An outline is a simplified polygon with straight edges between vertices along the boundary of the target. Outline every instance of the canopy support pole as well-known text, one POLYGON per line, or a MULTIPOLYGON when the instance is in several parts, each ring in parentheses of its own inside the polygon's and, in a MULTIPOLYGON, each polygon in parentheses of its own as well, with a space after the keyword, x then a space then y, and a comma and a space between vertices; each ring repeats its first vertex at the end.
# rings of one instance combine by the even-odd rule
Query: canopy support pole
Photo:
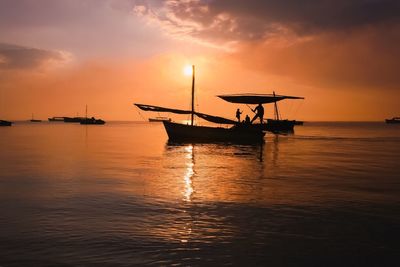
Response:
MULTIPOLYGON (((280 120, 279 110, 278 109, 277 103, 278 102, 274 101, 275 114, 275 118, 276 120, 280 120)), ((275 99, 275 91, 273 91, 273 95, 275 99)))

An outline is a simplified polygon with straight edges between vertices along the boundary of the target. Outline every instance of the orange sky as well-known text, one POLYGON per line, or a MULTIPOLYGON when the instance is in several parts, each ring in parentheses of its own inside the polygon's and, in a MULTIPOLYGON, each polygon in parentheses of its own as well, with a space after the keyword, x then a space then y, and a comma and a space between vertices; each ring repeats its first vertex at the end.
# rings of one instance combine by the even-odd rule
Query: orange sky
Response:
MULTIPOLYGON (((191 78, 183 75, 182 68, 188 64, 196 64, 196 108, 204 112, 233 118, 237 106, 226 103, 214 96, 220 94, 245 92, 286 94, 306 97, 305 101, 288 101, 281 104, 283 117, 305 120, 378 120, 399 115, 400 77, 397 72, 400 68, 400 21, 394 10, 400 6, 396 1, 309 1, 307 5, 298 5, 297 1, 251 1, 225 0, 203 1, 198 0, 174 1, 89 0, 84 1, 17 0, 0 2, 0 118, 13 120, 28 119, 33 112, 36 118, 46 119, 51 116, 72 116, 84 113, 85 105, 89 105, 89 114, 108 120, 144 120, 132 105, 134 102, 189 109, 191 78)), ((272 113, 272 108, 267 107, 267 116, 272 113)), ((250 110, 245 106, 241 106, 246 113, 250 110)), ((140 113, 147 118, 152 114, 140 113)))

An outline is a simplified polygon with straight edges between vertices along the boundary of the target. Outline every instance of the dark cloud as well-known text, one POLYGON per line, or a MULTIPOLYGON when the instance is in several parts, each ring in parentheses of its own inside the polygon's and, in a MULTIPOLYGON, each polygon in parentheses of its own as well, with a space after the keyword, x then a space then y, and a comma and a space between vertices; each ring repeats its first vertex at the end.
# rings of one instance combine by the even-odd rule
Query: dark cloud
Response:
POLYGON ((190 34, 194 37, 206 39, 213 41, 235 41, 264 39, 289 30, 299 35, 306 35, 329 31, 344 31, 373 24, 386 23, 398 23, 400 18, 400 2, 396 0, 339 0, 335 1, 307 0, 303 1, 293 0, 214 0, 202 1, 198 0, 180 1, 175 0, 159 1, 137 1, 137 5, 145 7, 141 12, 164 24, 174 33, 190 34))
POLYGON ((400 50, 397 46, 400 42, 400 26, 385 27, 385 34, 381 35, 381 28, 372 27, 365 27, 361 30, 338 34, 326 33, 313 38, 308 38, 282 46, 282 41, 278 38, 265 42, 242 44, 236 52, 230 56, 250 68, 267 73, 291 78, 302 84, 322 88, 330 87, 340 90, 357 89, 364 90, 374 88, 378 90, 400 90, 400 77, 398 73, 400 66, 400 50))
POLYGON ((399 89, 400 79, 398 74, 400 53, 398 46, 400 39, 400 0, 338 0, 334 1, 320 0, 230 0, 144 1, 136 2, 140 7, 136 12, 151 20, 159 22, 170 33, 180 36, 188 35, 195 39, 225 48, 232 44, 234 53, 228 55, 249 68, 265 73, 288 77, 302 84, 319 87, 363 89, 368 88, 383 89, 381 88, 399 89))
POLYGON ((53 61, 65 61, 65 56, 63 53, 55 51, 51 51, 34 48, 25 47, 11 44, 0 43, 0 69, 31 69, 43 66, 46 63, 53 61))

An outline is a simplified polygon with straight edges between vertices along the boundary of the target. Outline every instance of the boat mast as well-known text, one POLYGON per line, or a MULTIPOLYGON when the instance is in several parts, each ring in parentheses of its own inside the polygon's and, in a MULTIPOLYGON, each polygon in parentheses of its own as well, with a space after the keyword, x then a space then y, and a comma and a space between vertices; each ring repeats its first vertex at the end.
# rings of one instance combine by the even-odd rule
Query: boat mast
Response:
POLYGON ((87 103, 86 105, 85 116, 86 120, 88 118, 87 113, 87 103))
POLYGON ((195 81, 195 67, 196 66, 192 65, 192 83, 191 100, 191 126, 193 126, 194 122, 194 97, 195 81))
POLYGON ((280 120, 279 112, 276 99, 275 96, 275 91, 273 91, 273 95, 275 100, 274 102, 275 114, 275 118, 276 120, 280 120))

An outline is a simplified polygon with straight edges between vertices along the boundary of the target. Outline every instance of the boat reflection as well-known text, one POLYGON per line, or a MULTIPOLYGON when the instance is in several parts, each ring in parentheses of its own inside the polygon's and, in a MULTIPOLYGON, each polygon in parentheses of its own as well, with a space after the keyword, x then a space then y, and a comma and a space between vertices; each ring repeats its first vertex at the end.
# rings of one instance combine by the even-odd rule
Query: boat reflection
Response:
POLYGON ((172 198, 178 197, 186 203, 194 202, 199 203, 213 201, 229 201, 240 198, 244 202, 248 199, 253 199, 251 191, 257 189, 249 182, 254 180, 257 185, 259 178, 265 175, 264 162, 265 145, 238 145, 218 143, 213 144, 207 143, 203 144, 201 143, 191 144, 185 143, 167 142, 165 148, 163 165, 168 166, 166 175, 171 177, 165 186, 174 190, 163 193, 172 198))

